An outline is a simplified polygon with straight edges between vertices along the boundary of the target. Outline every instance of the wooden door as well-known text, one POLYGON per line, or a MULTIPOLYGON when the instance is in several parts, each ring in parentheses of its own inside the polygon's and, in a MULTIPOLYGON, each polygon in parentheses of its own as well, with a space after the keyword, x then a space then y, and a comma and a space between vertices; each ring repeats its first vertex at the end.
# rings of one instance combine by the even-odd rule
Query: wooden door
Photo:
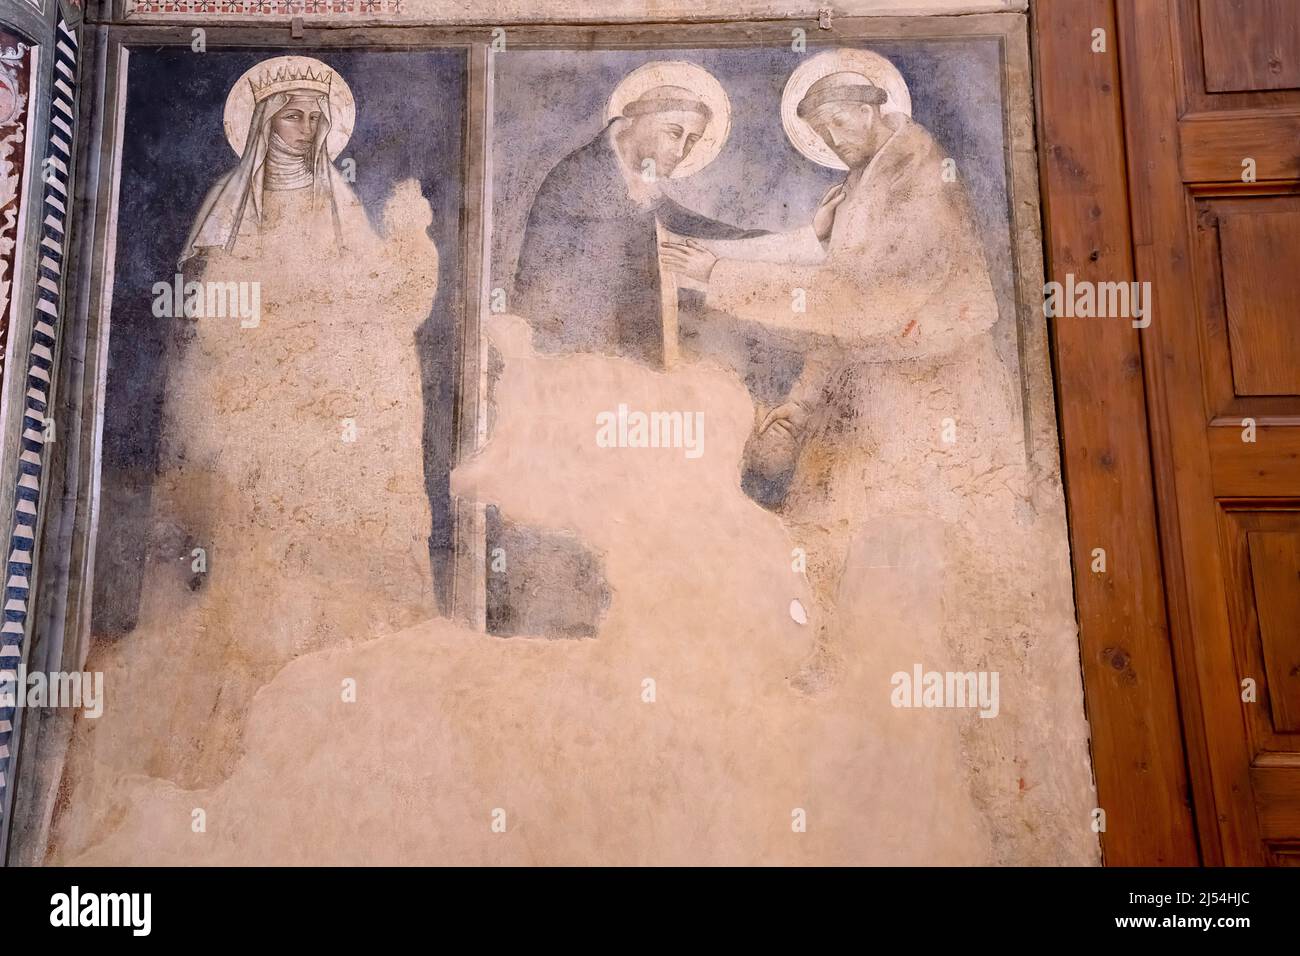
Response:
POLYGON ((1151 284, 1152 322, 1140 333, 1173 657, 1202 857, 1206 864, 1300 864, 1300 4, 1293 0, 1118 0, 1116 7, 1134 273, 1151 284))

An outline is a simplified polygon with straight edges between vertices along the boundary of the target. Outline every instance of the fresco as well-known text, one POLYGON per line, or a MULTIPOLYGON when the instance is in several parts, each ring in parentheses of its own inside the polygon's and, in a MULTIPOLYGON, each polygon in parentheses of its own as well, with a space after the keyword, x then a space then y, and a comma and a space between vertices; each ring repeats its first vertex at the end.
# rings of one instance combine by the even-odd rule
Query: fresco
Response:
POLYGON ((436 616, 447 593, 449 482, 457 341, 463 298, 459 277, 464 52, 452 51, 360 58, 353 54, 275 56, 253 51, 206 54, 161 50, 136 53, 129 65, 112 313, 90 666, 120 675, 123 707, 102 724, 82 723, 69 771, 89 793, 126 772, 147 772, 188 785, 220 778, 236 751, 247 708, 258 687, 293 657, 436 616), (404 89, 447 104, 441 131, 418 142, 393 139, 404 89))
MULTIPOLYGON (((921 849, 935 833, 929 821, 890 812, 884 790, 915 793, 902 752, 958 769, 939 801, 945 813, 973 815, 982 833, 965 850, 984 859, 1025 859, 1035 853, 1025 836, 1034 828, 1064 826, 1060 804, 1032 781, 1044 774, 1085 800, 1085 728, 1081 720, 1047 732, 1054 723, 1037 696, 1045 683, 1079 699, 1062 505, 1037 317, 1020 311, 1000 43, 992 39, 874 42, 797 54, 777 48, 516 51, 494 59, 490 272, 501 311, 521 316, 538 355, 596 354, 658 370, 725 369, 751 402, 751 421, 734 461, 735 486, 753 506, 777 519, 787 538, 786 615, 810 643, 796 663, 786 659, 784 704, 873 726, 870 695, 889 685, 895 707, 946 707, 940 695, 924 703, 940 671, 995 682, 1001 677, 1004 699, 998 719, 931 719, 917 738, 891 720, 874 725, 876 735, 896 742, 878 765, 894 767, 890 784, 875 791, 882 804, 874 817, 910 836, 917 854, 895 857, 863 847, 867 859, 927 860, 921 849), (1046 759, 1053 734, 1074 742, 1046 759), (936 672, 919 661, 950 661, 936 672)), ((488 570, 488 631, 517 636, 520 621, 546 621, 532 636, 608 638, 630 581, 619 579, 610 546, 573 533, 573 525, 554 517, 538 522, 536 503, 493 502, 498 521, 509 524, 498 540, 488 525, 487 552, 504 558, 488 570)), ((716 436, 712 394, 657 405, 620 401, 595 414, 597 444, 616 418, 616 439, 604 443, 628 461, 655 448, 680 447, 656 466, 689 472, 696 457, 711 458, 728 439, 716 436), (689 445, 693 417, 701 424, 699 449, 689 445)), ((660 578, 644 627, 689 597, 688 574, 660 578)), ((819 734, 811 758, 845 766, 869 748, 819 734)), ((680 500, 647 491, 634 505, 675 521, 680 500)), ((713 626, 737 636, 750 633, 720 600, 713 626)), ((630 537, 622 546, 640 550, 638 578, 656 573, 656 554, 630 537)), ((702 640, 699 621, 681 639, 702 640)), ((754 553, 751 568, 778 557, 754 553)), ((1088 836, 1073 845, 1085 860, 1088 836)))
POLYGON ((692 59, 655 60, 653 52, 587 54, 576 95, 557 96, 574 71, 570 52, 528 51, 500 60, 497 81, 495 274, 513 276, 508 306, 533 324, 537 348, 594 350, 660 365, 682 355, 722 362, 742 376, 756 402, 756 426, 744 456, 743 486, 756 501, 778 512, 807 546, 820 601, 829 617, 852 531, 870 512, 942 509, 949 521, 970 514, 965 502, 976 475, 1019 470, 1023 489, 1026 461, 1001 116, 987 105, 998 97, 997 45, 880 44, 928 82, 913 96, 900 70, 880 52, 840 48, 800 59, 782 50, 688 51, 692 59), (880 121, 864 133, 840 128, 860 105, 875 109, 880 121), (539 122, 530 101, 540 99, 570 122, 539 122), (941 422, 963 430, 962 441, 945 442, 941 422), (926 124, 954 146, 949 155, 926 124), (828 144, 842 138, 842 157, 828 144))
POLYGON ((461 52, 133 53, 124 142, 91 668, 104 669, 111 697, 101 721, 79 721, 48 858, 81 863, 1092 863, 1097 854, 1064 522, 1040 316, 1018 306, 1022 266, 1011 210, 1037 192, 1012 166, 1002 41, 974 38, 883 40, 821 48, 517 49, 490 57, 481 151, 462 169, 470 82, 461 52), (468 613, 448 596, 466 566, 481 602, 468 613), (486 234, 462 238, 464 202, 482 205, 486 234), (482 172, 485 194, 465 196, 469 172, 482 172), (452 514, 478 515, 468 536, 452 514))

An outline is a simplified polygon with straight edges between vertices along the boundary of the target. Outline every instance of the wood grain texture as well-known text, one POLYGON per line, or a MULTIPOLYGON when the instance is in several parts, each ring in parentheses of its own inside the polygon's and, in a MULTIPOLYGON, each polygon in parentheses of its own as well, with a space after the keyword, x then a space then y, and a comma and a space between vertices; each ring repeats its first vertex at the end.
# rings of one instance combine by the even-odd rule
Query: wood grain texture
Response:
POLYGON ((1258 91, 1300 87, 1300 18, 1293 0, 1200 0, 1201 37, 1203 45, 1207 92, 1258 91))
POLYGON ((1273 766, 1259 766, 1252 770, 1252 783, 1259 809, 1259 826, 1262 838, 1268 841, 1283 843, 1296 847, 1295 834, 1300 833, 1300 798, 1294 784, 1295 775, 1300 768, 1273 766))
POLYGON ((1224 577, 1217 546, 1217 518, 1212 483, 1189 232, 1193 209, 1179 169, 1179 118, 1182 106, 1177 85, 1173 0, 1122 0, 1118 11, 1130 177, 1141 186, 1130 191, 1138 277, 1151 283, 1162 320, 1154 321, 1143 343, 1159 494, 1177 668, 1204 861, 1209 864, 1264 862, 1256 822, 1249 808, 1250 766, 1230 638, 1224 577))
POLYGON ((1234 515, 1225 534, 1223 497, 1241 498, 1233 507, 1244 512, 1287 507, 1300 497, 1300 420, 1279 413, 1295 392, 1283 351, 1290 349, 1291 319, 1275 319, 1292 305, 1286 254, 1300 239, 1292 213, 1274 215, 1300 174, 1292 142, 1273 142, 1277 131, 1291 128, 1298 111, 1279 93, 1243 95, 1214 107, 1214 93, 1188 62, 1188 0, 1120 0, 1119 11, 1130 176, 1142 186, 1131 191, 1138 275, 1151 282, 1158 315, 1144 346, 1170 602, 1181 700, 1200 702, 1184 715, 1203 856, 1208 863, 1254 865, 1280 861, 1275 847, 1300 845, 1300 754, 1292 738, 1260 723, 1258 705, 1243 700, 1241 680, 1255 672, 1258 658, 1247 645, 1273 596, 1249 590, 1250 571, 1271 582, 1286 576, 1291 560, 1272 547, 1245 555, 1244 529, 1260 518, 1234 515), (1206 269, 1207 229, 1218 228, 1224 292, 1206 296, 1207 272, 1218 273, 1217 262, 1206 269), (1280 181, 1267 190, 1241 181, 1242 157, 1254 155, 1260 181, 1280 181), (1271 415, 1268 422, 1233 421, 1229 412, 1250 412, 1255 401, 1271 415), (1225 404, 1224 366, 1231 348, 1233 395, 1225 404), (1204 197, 1217 192, 1234 198, 1216 210, 1204 197))
POLYGON ((1207 81, 1200 0, 1173 0, 1172 8, 1174 37, 1173 44, 1176 56, 1175 68, 1181 97, 1182 117, 1187 120, 1203 112, 1255 111, 1282 109, 1300 110, 1300 89, 1251 90, 1247 91, 1209 91, 1207 81))
POLYGON ((1244 169, 1245 159, 1254 159, 1254 175, 1257 181, 1293 180, 1300 177, 1300 111, 1289 109, 1270 112, 1258 111, 1207 112, 1192 115, 1179 124, 1176 134, 1180 145, 1182 179, 1186 182, 1212 182, 1241 183, 1244 169))
MULTIPOLYGON (((1127 321, 1094 322, 1053 319, 1052 331, 1085 685, 1099 802, 1108 815, 1102 846, 1107 865, 1195 865, 1197 856, 1163 594, 1138 331, 1127 321), (1094 548, 1106 550, 1108 573, 1095 575, 1090 566, 1094 548)), ((1050 280, 1126 281, 1133 278, 1118 64, 1113 44, 1106 55, 1091 52, 1094 26, 1116 35, 1111 0, 1045 0, 1033 6, 1040 154, 1050 280)))
POLYGON ((1259 634, 1263 652, 1269 701, 1274 728, 1280 732, 1300 733, 1300 531, 1257 531, 1248 534, 1255 601, 1259 622, 1259 634))
POLYGON ((1296 313, 1300 289, 1300 212, 1253 214, 1242 212, 1220 217, 1221 260, 1235 393, 1239 395, 1300 395, 1300 325, 1296 313))
POLYGON ((1295 495, 1300 484, 1300 429, 1292 425, 1257 425, 1254 432, 1254 442, 1245 440, 1250 430, 1239 423, 1225 423, 1210 429, 1209 440, 1212 462, 1213 495, 1223 497, 1269 496, 1284 497, 1295 495))
MULTIPOLYGON (((1253 554, 1252 543, 1258 536, 1300 539, 1300 500, 1245 498, 1220 500, 1221 539, 1228 579, 1229 609, 1239 679, 1254 679, 1256 693, 1252 699, 1243 699, 1240 705, 1248 728, 1248 744, 1255 765, 1300 766, 1300 732, 1281 730, 1277 725, 1271 703, 1275 691, 1271 675, 1279 669, 1267 663, 1261 620, 1261 606, 1300 595, 1293 580, 1280 591, 1274 585, 1274 570, 1265 564, 1269 554, 1253 554), (1263 572, 1257 577, 1254 572, 1257 567, 1263 572)), ((1295 640, 1297 620, 1293 619, 1291 642, 1295 640)))
MULTIPOLYGON (((1220 224, 1225 219, 1242 215, 1253 217, 1282 213, 1300 215, 1300 197, 1289 191, 1291 186, 1270 186, 1259 184, 1252 193, 1214 186, 1212 194, 1196 193, 1196 223, 1193 233, 1194 270, 1200 311, 1204 374, 1206 378, 1206 401, 1213 418, 1239 423, 1248 417, 1260 422, 1300 419, 1300 392, 1272 395, 1239 395, 1234 380, 1233 359, 1230 341, 1220 224)), ((1300 276, 1300 261, 1292 261, 1291 271, 1300 276)), ((1275 262, 1268 268, 1278 268, 1275 262)))

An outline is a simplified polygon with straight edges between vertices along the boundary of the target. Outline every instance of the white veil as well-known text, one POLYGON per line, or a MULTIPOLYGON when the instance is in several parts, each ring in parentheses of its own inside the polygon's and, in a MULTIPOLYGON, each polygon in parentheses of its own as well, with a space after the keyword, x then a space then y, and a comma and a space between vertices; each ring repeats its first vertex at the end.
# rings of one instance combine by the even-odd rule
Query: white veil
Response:
POLYGON ((293 97, 305 97, 315 100, 321 112, 321 120, 312 144, 311 168, 313 173, 312 209, 329 210, 337 246, 341 250, 343 243, 335 180, 336 173, 326 148, 326 140, 331 128, 330 97, 314 91, 294 90, 276 93, 256 104, 252 114, 246 144, 238 167, 224 176, 208 193, 197 215, 178 261, 178 267, 205 248, 219 247, 230 253, 239 238, 255 236, 262 221, 266 158, 270 144, 271 121, 293 97))

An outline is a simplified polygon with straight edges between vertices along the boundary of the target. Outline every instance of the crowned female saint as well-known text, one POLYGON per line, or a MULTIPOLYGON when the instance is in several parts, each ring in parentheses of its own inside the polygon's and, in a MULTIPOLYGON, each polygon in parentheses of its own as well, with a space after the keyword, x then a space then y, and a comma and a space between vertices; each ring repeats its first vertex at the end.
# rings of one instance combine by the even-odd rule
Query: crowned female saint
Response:
POLYGON ((318 255, 322 247, 338 253, 356 243, 357 230, 368 231, 364 210, 332 161, 350 136, 354 104, 346 83, 325 65, 303 57, 282 57, 250 70, 232 89, 225 111, 226 135, 241 162, 210 189, 198 213, 178 261, 182 264, 203 251, 216 250, 244 257, 306 249, 318 255))
POLYGON ((106 783, 118 774, 147 773, 202 787, 222 777, 237 750, 251 696, 281 668, 303 653, 362 642, 437 614, 429 552, 431 520, 423 451, 424 397, 414 331, 430 313, 438 278, 438 251, 427 231, 433 215, 417 181, 398 182, 370 228, 364 208, 330 161, 346 144, 353 127, 353 99, 342 77, 320 61, 295 55, 258 64, 236 83, 226 103, 226 136, 243 147, 239 165, 209 190, 181 256, 187 278, 207 295, 239 286, 258 307, 253 316, 208 312, 173 316, 156 475, 151 483, 151 517, 136 626, 125 640, 101 643, 95 661, 119 680, 124 702, 117 731, 86 738, 83 756, 106 783), (181 670, 194 680, 167 680, 181 670))

